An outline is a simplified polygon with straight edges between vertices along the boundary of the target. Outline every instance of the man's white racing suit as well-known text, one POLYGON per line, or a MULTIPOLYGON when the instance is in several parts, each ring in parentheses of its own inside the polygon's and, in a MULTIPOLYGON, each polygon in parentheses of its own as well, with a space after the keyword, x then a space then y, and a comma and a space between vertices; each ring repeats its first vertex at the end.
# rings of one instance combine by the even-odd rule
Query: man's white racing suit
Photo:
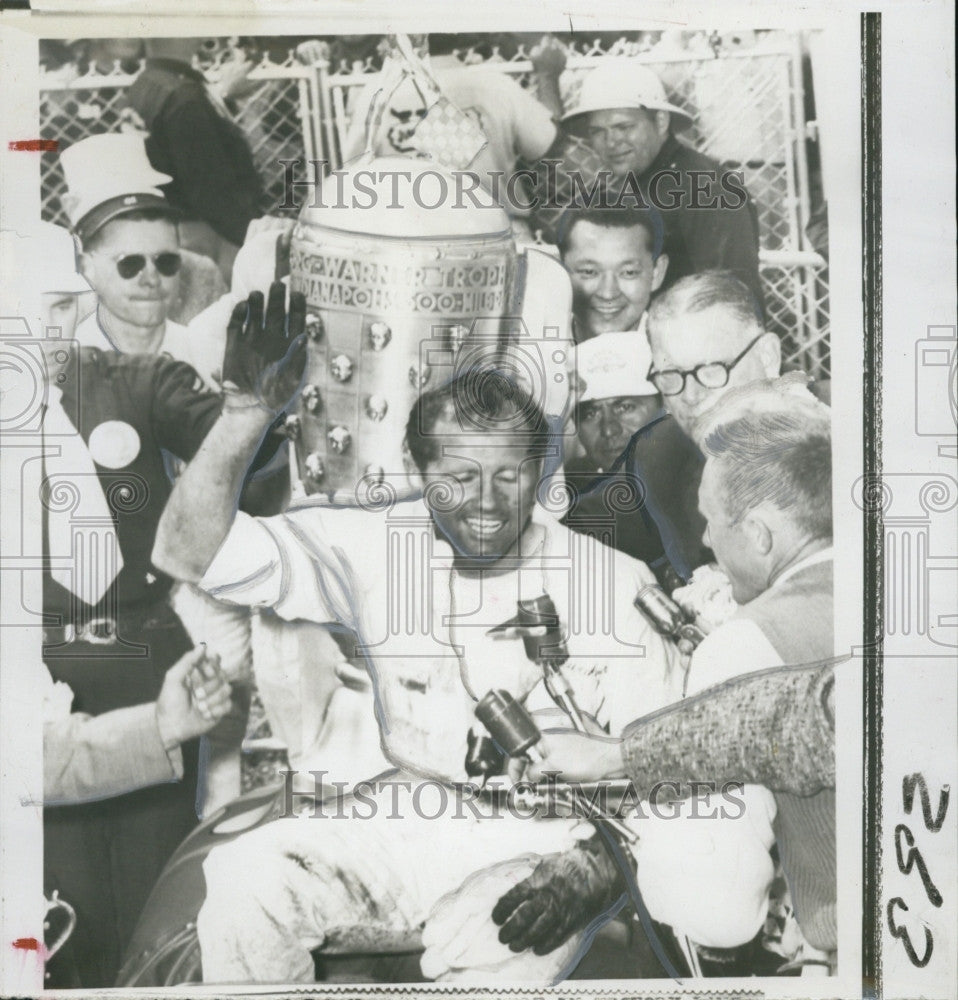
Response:
POLYGON ((558 612, 570 656, 564 668, 581 708, 618 735, 629 721, 679 698, 682 682, 676 654, 632 607, 635 593, 654 578, 646 566, 584 535, 575 535, 538 507, 526 535, 523 557, 497 563, 494 571, 466 574, 453 568, 453 549, 437 531, 422 501, 404 502, 378 512, 330 508, 306 501, 281 516, 256 520, 240 514, 200 586, 218 599, 272 608, 284 618, 341 623, 358 637, 373 683, 368 726, 356 735, 357 743, 380 738, 385 754, 402 772, 381 788, 360 787, 356 798, 324 807, 320 815, 277 820, 213 851, 204 865, 208 896, 197 920, 205 982, 313 982, 312 949, 381 950, 384 939, 414 941, 431 908, 475 872, 522 854, 561 851, 592 830, 570 818, 529 819, 456 794, 456 785, 464 781, 469 728, 483 731, 473 715, 476 701, 493 688, 507 690, 531 709, 550 706, 539 666, 527 659, 521 639, 490 638, 486 632, 516 615, 517 601, 549 593, 558 612))

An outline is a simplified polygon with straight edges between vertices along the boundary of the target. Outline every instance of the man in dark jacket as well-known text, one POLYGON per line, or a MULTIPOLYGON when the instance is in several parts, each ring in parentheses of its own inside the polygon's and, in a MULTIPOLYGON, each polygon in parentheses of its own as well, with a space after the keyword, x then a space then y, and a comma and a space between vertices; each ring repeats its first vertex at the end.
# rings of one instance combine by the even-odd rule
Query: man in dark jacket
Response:
POLYGON ((149 133, 146 145, 152 167, 174 178, 165 191, 168 201, 183 212, 187 221, 183 228, 184 246, 215 258, 228 279, 233 260, 244 239, 249 222, 261 215, 262 184, 245 137, 225 101, 190 64, 196 39, 149 39, 146 66, 126 93, 129 106, 138 114, 149 133))
POLYGON ((676 137, 693 123, 688 112, 668 102, 663 84, 648 66, 619 64, 592 69, 562 117, 566 131, 585 140, 612 176, 608 186, 610 202, 621 207, 651 205, 663 213, 666 231, 665 248, 669 261, 665 287, 690 274, 717 268, 733 271, 749 287, 759 304, 763 298, 758 266, 759 236, 756 212, 739 173, 729 170, 676 137))

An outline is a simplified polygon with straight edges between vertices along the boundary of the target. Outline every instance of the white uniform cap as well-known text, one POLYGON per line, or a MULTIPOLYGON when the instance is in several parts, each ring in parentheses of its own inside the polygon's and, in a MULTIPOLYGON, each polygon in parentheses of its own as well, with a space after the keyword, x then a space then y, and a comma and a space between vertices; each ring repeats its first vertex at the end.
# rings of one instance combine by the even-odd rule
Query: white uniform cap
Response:
POLYGON ((668 112, 673 116, 672 123, 676 130, 687 128, 692 122, 691 116, 686 111, 668 102, 663 84, 655 72, 645 65, 619 62, 594 68, 583 78, 580 86, 569 96, 568 105, 561 118, 564 122, 588 112, 619 109, 637 109, 660 110, 668 112))
POLYGON ((65 148, 60 156, 69 194, 64 201, 73 229, 82 239, 86 239, 112 219, 130 212, 146 208, 160 208, 172 215, 177 214, 157 186, 171 182, 173 177, 155 170, 150 164, 142 135, 133 132, 96 134, 65 148))
POLYGON ((576 347, 576 380, 581 391, 577 402, 628 396, 654 396, 659 392, 646 377, 652 362, 649 344, 643 331, 633 331, 604 333, 583 342, 576 347))
POLYGON ((41 293, 56 293, 77 294, 90 291, 90 286, 77 271, 74 239, 66 229, 48 222, 39 222, 27 232, 20 234, 12 229, 4 230, 0 235, 4 273, 8 279, 6 288, 11 291, 29 289, 41 293))

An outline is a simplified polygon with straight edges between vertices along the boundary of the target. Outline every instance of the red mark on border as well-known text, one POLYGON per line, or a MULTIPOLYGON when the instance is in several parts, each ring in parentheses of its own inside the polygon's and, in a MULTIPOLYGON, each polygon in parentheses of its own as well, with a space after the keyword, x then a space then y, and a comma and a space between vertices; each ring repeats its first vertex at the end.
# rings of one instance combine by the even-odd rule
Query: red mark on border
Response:
POLYGON ((13 151, 50 152, 57 152, 59 144, 57 140, 49 139, 32 139, 30 140, 16 140, 8 142, 8 150, 13 151))
POLYGON ((30 937, 23 937, 15 940, 12 944, 13 948, 28 951, 34 951, 39 952, 41 948, 41 944, 36 938, 30 937))

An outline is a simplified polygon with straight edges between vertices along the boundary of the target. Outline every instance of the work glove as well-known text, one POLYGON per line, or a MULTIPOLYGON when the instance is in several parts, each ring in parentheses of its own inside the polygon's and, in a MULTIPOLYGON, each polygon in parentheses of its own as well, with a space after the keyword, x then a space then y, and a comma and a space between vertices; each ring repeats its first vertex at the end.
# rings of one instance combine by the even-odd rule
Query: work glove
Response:
POLYGON ((229 321, 222 377, 223 386, 228 396, 243 401, 248 405, 258 405, 275 415, 287 405, 300 387, 307 362, 305 328, 306 304, 304 296, 297 292, 291 293, 288 314, 286 308, 286 287, 280 282, 273 282, 264 308, 263 294, 254 291, 245 301, 236 304, 229 321))
POLYGON ((564 853, 545 856, 530 876, 508 891, 498 900, 492 912, 493 922, 500 927, 498 939, 516 953, 531 948, 536 955, 545 955, 562 945, 572 934, 586 926, 613 904, 620 894, 618 871, 599 841, 595 837, 564 853))

